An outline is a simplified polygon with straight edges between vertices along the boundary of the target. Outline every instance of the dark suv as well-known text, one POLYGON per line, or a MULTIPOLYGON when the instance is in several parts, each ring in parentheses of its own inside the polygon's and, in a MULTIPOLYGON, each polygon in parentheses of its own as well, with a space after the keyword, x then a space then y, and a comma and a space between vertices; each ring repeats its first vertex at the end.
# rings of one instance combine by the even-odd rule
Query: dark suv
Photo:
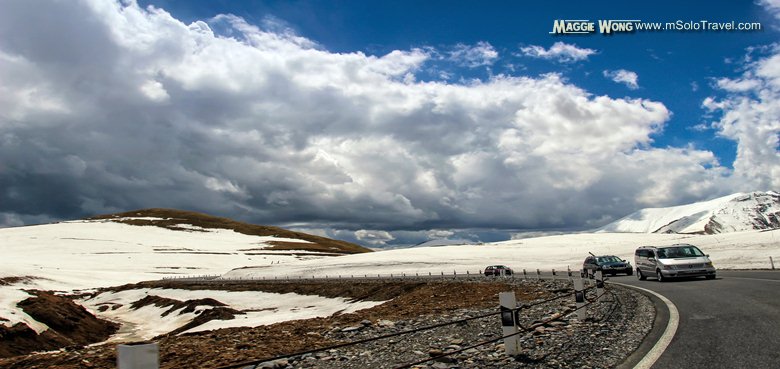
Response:
POLYGON ((502 265, 492 265, 494 266, 489 266, 485 268, 484 272, 485 276, 501 276, 502 274, 508 276, 513 274, 513 273, 512 269, 506 266, 502 265))
POLYGON ((587 274, 589 270, 593 270, 593 272, 601 270, 604 275, 608 274, 613 275, 620 273, 628 275, 633 275, 633 268, 629 262, 613 255, 606 255, 604 256, 588 256, 583 263, 583 274, 587 274))

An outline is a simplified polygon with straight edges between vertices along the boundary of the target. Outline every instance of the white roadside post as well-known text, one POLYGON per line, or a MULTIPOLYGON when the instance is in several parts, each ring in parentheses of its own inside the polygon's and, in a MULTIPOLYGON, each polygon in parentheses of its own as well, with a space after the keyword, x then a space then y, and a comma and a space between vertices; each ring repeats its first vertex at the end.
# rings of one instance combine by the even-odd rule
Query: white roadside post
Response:
POLYGON ((141 343, 139 344, 121 344, 117 346, 117 365, 118 369, 159 369, 159 348, 157 343, 141 343))
POLYGON ((584 284, 582 278, 576 278, 573 280, 574 286, 574 294, 577 311, 577 319, 582 320, 586 319, 586 312, 584 308, 585 304, 584 291, 584 284))
POLYGON ((603 273, 600 269, 599 271, 596 271, 595 280, 596 285, 597 295, 599 298, 604 292, 604 286, 603 273))
POLYGON ((527 277, 527 274, 526 269, 523 269, 523 279, 525 280, 529 279, 527 277))
POLYGON ((591 282, 594 278, 594 273, 593 269, 587 269, 588 284, 591 284, 591 282))
POLYGON ((556 280, 556 273, 555 269, 552 269, 552 280, 556 280))
POLYGON ((568 267, 567 265, 567 272, 568 280, 571 281, 572 281, 572 272, 569 265, 568 267))
POLYGON ((519 355, 520 351, 520 344, 517 326, 514 313, 517 308, 517 304, 514 292, 499 292, 499 299, 501 312, 502 334, 504 336, 512 335, 513 336, 504 338, 504 342, 506 353, 509 356, 519 355))
POLYGON ((541 276, 540 269, 536 269, 536 272, 537 280, 541 280, 541 276))

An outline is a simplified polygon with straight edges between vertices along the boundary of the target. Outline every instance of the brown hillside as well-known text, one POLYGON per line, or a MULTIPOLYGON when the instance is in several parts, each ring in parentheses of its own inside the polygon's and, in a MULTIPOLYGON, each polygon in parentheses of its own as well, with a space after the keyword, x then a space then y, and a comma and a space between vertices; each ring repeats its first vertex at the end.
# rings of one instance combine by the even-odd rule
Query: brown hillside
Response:
POLYGON ((204 228, 219 229, 229 229, 242 234, 261 236, 272 236, 305 240, 313 243, 270 242, 273 246, 265 250, 299 250, 346 254, 370 252, 370 249, 351 243, 284 229, 277 227, 250 224, 236 221, 227 218, 217 217, 195 212, 172 209, 152 208, 98 216, 89 219, 105 219, 109 220, 128 217, 148 217, 161 218, 157 220, 129 219, 115 221, 131 225, 146 226, 155 226, 175 230, 186 230, 177 225, 187 224, 204 228))

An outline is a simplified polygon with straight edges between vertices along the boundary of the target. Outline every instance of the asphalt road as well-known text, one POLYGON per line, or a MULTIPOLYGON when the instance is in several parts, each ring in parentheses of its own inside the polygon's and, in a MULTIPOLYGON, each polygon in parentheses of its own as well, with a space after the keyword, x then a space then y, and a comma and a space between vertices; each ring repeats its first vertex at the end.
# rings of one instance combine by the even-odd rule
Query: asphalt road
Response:
POLYGON ((673 302, 679 312, 679 326, 670 344, 651 368, 658 369, 681 368, 780 368, 780 271, 718 271, 718 277, 714 280, 699 278, 660 283, 650 277, 645 281, 638 281, 635 276, 610 277, 610 281, 642 287, 657 292, 673 302))

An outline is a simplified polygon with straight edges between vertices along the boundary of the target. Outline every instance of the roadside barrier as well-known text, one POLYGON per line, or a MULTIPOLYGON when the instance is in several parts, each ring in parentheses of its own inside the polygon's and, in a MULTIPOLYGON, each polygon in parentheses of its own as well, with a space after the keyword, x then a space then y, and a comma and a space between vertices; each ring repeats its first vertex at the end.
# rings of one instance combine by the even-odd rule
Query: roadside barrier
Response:
MULTIPOLYGON (((594 284, 584 289, 585 282, 590 284, 590 280, 581 278, 584 273, 578 278, 572 278, 572 271, 567 267, 567 272, 573 293, 569 292, 558 294, 546 299, 518 305, 513 292, 499 294, 499 310, 494 312, 378 336, 319 348, 266 358, 241 362, 220 367, 218 369, 241 368, 258 368, 261 364, 370 342, 403 335, 408 335, 424 331, 499 315, 502 323, 502 333, 500 337, 479 342, 457 350, 447 351, 439 355, 425 358, 396 367, 396 369, 408 368, 502 340, 504 340, 507 355, 519 355, 519 337, 551 322, 561 320, 574 314, 576 319, 585 321, 587 308, 598 301, 604 294, 604 282, 600 272, 596 274, 594 284), (567 297, 573 298, 576 308, 550 315, 549 319, 534 323, 526 327, 521 325, 521 311, 567 297), (595 299, 586 299, 586 292, 596 288, 595 299)), ((291 278, 235 278, 227 279, 214 274, 172 278, 163 278, 163 280, 183 283, 192 282, 241 282, 266 281, 289 282, 291 278)), ((391 279, 436 278, 469 278, 477 276, 499 280, 516 278, 514 274, 498 276, 485 276, 482 271, 475 275, 469 272, 446 274, 442 271, 438 274, 431 272, 427 275, 401 273, 388 275, 391 279)), ((120 369, 135 369, 139 367, 128 364, 141 360, 149 360, 151 349, 143 350, 130 350, 126 347, 118 347, 118 362, 120 369), (144 357, 134 357, 143 353, 144 357)), ((305 278, 301 276, 294 280, 333 280, 346 279, 345 275, 305 278)), ((556 280, 556 273, 553 269, 549 275, 544 275, 537 268, 536 280, 548 279, 556 280)), ((365 274, 361 276, 350 275, 349 279, 363 279, 370 280, 382 278, 381 273, 375 277, 365 274)), ((523 268, 523 279, 528 280, 526 270, 523 268)), ((144 369, 156 368, 159 366, 143 366, 144 369)), ((610 311, 610 316, 617 306, 613 306, 610 311)), ((614 302, 619 303, 615 297, 614 302)), ((153 343, 155 349, 158 347, 153 343)))
MULTIPOLYGON (((499 311, 481 315, 427 326, 373 337, 309 350, 271 357, 241 362, 219 367, 217 369, 250 368, 258 368, 263 364, 291 358, 370 342, 403 335, 407 335, 442 327, 500 315, 504 332, 500 337, 483 341, 457 350, 449 351, 413 362, 397 366, 396 369, 408 368, 445 357, 457 354, 473 348, 500 341, 505 339, 505 347, 508 355, 518 355, 519 335, 531 332, 538 327, 548 324, 554 321, 559 321, 576 312, 579 319, 584 319, 584 309, 597 301, 598 297, 573 309, 560 313, 552 314, 550 318, 533 324, 527 327, 520 325, 520 312, 533 307, 568 297, 572 297, 571 293, 564 293, 545 299, 526 304, 518 305, 513 292, 499 294, 500 306, 499 311)), ((583 284, 581 279, 575 279, 573 283, 583 284)), ((583 294, 594 286, 581 291, 583 294)))
MULTIPOLYGON (((516 273, 506 274, 503 270, 497 275, 485 275, 484 270, 472 271, 467 270, 463 271, 454 270, 422 273, 418 272, 408 272, 381 274, 331 274, 303 276, 261 276, 239 277, 224 277, 220 275, 169 276, 161 278, 163 281, 180 282, 240 282, 263 281, 288 281, 317 280, 380 279, 413 279, 417 278, 432 279, 445 279, 478 278, 515 279, 520 278, 528 280, 529 276, 526 269, 522 269, 522 277, 516 273)), ((560 280, 567 279, 561 277, 559 272, 554 269, 547 271, 542 271, 536 268, 534 280, 540 280, 546 279, 553 280, 560 280)), ((568 280, 572 280, 573 273, 569 267, 567 267, 568 280)))

